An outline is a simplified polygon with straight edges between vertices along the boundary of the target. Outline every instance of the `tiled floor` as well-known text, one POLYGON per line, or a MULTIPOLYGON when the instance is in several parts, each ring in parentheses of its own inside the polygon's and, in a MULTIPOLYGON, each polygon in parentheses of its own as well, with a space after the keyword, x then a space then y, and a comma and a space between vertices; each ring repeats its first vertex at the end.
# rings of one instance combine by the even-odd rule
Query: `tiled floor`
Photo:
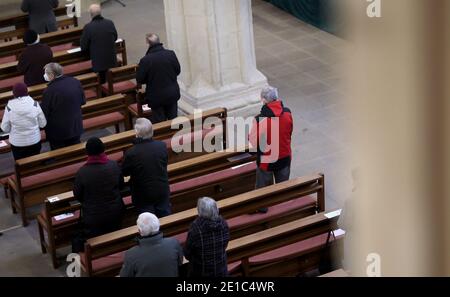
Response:
MULTIPOLYGON (((302 22, 262 0, 253 0, 253 10, 256 53, 258 67, 268 78, 271 85, 278 87, 285 104, 292 110, 295 122, 293 142, 294 160, 292 167, 292 177, 299 176, 311 173, 324 172, 326 181, 326 209, 342 207, 345 199, 351 195, 351 166, 348 161, 351 146, 348 126, 352 123, 346 113, 345 88, 341 85, 343 74, 340 68, 344 63, 345 55, 350 49, 345 41, 302 22)), ((127 7, 123 8, 115 3, 108 3, 104 8, 104 15, 114 21, 122 38, 126 40, 129 59, 130 63, 137 62, 145 52, 144 34, 148 32, 158 32, 165 39, 163 0, 126 0, 127 7)), ((62 275, 63 268, 58 271, 52 270, 48 257, 40 253, 35 223, 26 228, 19 228, 6 232, 0 239, 0 275, 62 275)), ((10 213, 8 202, 0 197, 0 230, 20 224, 18 218, 10 213)), ((0 169, 13 166, 10 158, 0 157, 0 169)))

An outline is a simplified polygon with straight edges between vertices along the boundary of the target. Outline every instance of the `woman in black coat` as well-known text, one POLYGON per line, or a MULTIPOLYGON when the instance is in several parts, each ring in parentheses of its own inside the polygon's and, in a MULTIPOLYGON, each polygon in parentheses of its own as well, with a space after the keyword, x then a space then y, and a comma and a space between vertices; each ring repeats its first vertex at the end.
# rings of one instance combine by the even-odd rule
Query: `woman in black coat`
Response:
POLYGON ((102 142, 99 138, 90 138, 86 144, 86 150, 88 155, 88 159, 86 163, 78 172, 75 179, 73 191, 75 197, 81 204, 81 224, 80 229, 73 239, 72 244, 73 253, 83 251, 84 243, 86 239, 114 231, 121 227, 124 206, 122 198, 120 193, 120 189, 123 185, 123 177, 119 166, 116 161, 109 160, 104 152, 104 146, 102 142))

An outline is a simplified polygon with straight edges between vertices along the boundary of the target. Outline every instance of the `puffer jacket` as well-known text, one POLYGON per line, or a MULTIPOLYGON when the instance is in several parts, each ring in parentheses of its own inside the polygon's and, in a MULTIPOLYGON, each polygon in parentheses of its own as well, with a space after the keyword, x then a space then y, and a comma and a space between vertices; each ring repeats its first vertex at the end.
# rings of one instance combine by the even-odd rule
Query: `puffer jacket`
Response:
POLYGON ((45 127, 47 122, 44 114, 38 102, 34 101, 30 96, 25 96, 10 100, 5 108, 3 119, 1 125, 1 129, 5 132, 9 133, 9 141, 13 146, 21 147, 33 145, 39 142, 41 138, 40 128, 45 127))

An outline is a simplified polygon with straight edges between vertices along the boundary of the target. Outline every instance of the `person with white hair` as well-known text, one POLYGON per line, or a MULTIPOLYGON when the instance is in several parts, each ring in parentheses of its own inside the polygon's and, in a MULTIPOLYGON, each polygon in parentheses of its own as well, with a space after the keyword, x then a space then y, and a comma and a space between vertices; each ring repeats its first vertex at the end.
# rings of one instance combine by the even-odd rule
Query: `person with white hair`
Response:
POLYGON ((162 232, 160 232, 160 223, 157 217, 151 213, 146 212, 139 215, 137 221, 137 225, 140 236, 138 239, 138 245, 126 251, 122 268, 120 272, 120 277, 177 277, 179 274, 179 268, 182 264, 183 256, 183 251, 177 239, 173 238, 164 238, 162 232))
POLYGON ((45 128, 46 136, 52 150, 80 143, 81 134, 84 132, 83 127, 81 106, 86 103, 84 91, 80 81, 73 77, 64 75, 62 66, 57 63, 49 63, 44 68, 44 78, 48 83, 48 87, 43 93, 43 97, 41 107, 47 120, 47 125, 45 128))
POLYGON ((185 256, 189 261, 190 266, 189 275, 199 277, 223 277, 228 275, 226 250, 230 237, 227 222, 220 216, 216 201, 208 197, 204 197, 199 199, 197 204, 198 216, 195 221, 191 224, 188 235, 184 251, 185 256))
POLYGON ((137 213, 148 212, 154 213, 157 217, 161 217, 171 214, 171 209, 169 199, 169 185, 167 169, 168 161, 168 154, 165 142, 153 140, 153 127, 151 122, 145 118, 138 118, 135 123, 136 138, 133 147, 126 152, 122 166, 122 171, 124 176, 130 176, 131 194, 133 203, 136 208, 137 213))
MULTIPOLYGON (((284 106, 278 95, 278 90, 273 87, 269 86, 262 89, 261 94, 261 101, 263 105, 260 114, 256 116, 249 136, 250 145, 257 149, 257 160, 256 183, 255 187, 259 188, 271 185, 275 182, 278 183, 288 180, 290 175, 290 166, 292 157, 291 140, 293 129, 293 118, 290 110, 284 106)), ((261 208, 260 212, 267 212, 267 208, 261 208)))
POLYGON ((117 63, 117 56, 115 43, 118 37, 118 33, 114 24, 111 20, 104 18, 101 13, 101 6, 98 4, 93 4, 89 7, 89 11, 92 21, 85 25, 80 41, 80 46, 82 51, 90 55, 93 71, 99 74, 101 84, 106 83, 106 73, 111 68, 116 67, 117 63))

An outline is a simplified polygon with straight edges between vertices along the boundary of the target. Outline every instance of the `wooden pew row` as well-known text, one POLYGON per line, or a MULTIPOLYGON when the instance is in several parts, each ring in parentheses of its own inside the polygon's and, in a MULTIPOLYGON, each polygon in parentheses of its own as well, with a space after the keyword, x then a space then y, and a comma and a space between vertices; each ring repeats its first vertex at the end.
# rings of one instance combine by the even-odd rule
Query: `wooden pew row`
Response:
MULTIPOLYGON (((114 126, 117 134, 120 132, 120 124, 123 124, 126 131, 131 129, 128 109, 127 100, 124 95, 118 94, 111 96, 89 101, 82 107, 83 123, 83 127, 85 131, 89 131, 114 126)), ((6 153, 12 150, 9 141, 5 140, 0 147, 0 153, 6 153)), ((46 139, 45 131, 41 130, 41 141, 45 143, 46 139)))
MULTIPOLYGON (((54 54, 53 61, 58 63, 64 66, 64 74, 74 76, 87 73, 92 72, 92 64, 89 56, 82 52, 80 47, 69 50, 61 51, 54 54)), ((17 69, 18 62, 14 61, 0 65, 0 92, 4 92, 11 91, 14 84, 18 82, 23 82, 23 75, 17 69)), ((127 63, 126 45, 124 40, 118 39, 116 42, 116 49, 118 56, 118 60, 119 66, 126 65, 127 63)))
MULTIPOLYGON (((11 28, 11 30, 5 30, 0 33, 0 41, 7 42, 17 39, 21 39, 24 35, 28 28, 28 14, 21 14, 14 16, 0 19, 0 28, 11 28)), ((54 9, 55 15, 57 18, 57 26, 59 30, 62 30, 75 27, 78 27, 78 19, 75 17, 68 17, 66 11, 65 7, 54 9)))
MULTIPOLYGON (((224 199, 217 202, 221 215, 228 221, 232 238, 248 235, 255 232, 255 228, 259 231, 303 217, 324 209, 324 179, 322 174, 298 178, 224 199), (276 207, 298 199, 307 201, 304 209, 298 209, 282 213, 270 212, 276 207), (269 212, 265 214, 257 214, 249 215, 262 207, 270 207, 269 212), (316 200, 312 208, 309 202, 312 194, 316 194, 316 200)), ((133 226, 87 240, 85 247, 85 253, 80 254, 83 269, 89 276, 98 275, 116 275, 123 263, 123 252, 136 244, 135 238, 138 234, 137 226, 133 226)), ((196 207, 160 219, 161 229, 165 236, 174 236, 184 238, 183 233, 187 232, 190 225, 197 216, 196 207)))
MULTIPOLYGON (((195 207, 197 202, 198 197, 209 196, 219 200, 249 191, 254 189, 256 177, 256 161, 247 162, 249 163, 231 167, 209 174, 203 175, 179 182, 170 184, 170 196, 172 213, 183 211, 195 207)), ((56 249, 67 245, 70 241, 71 236, 76 227, 79 222, 81 205, 74 197, 72 191, 56 195, 45 200, 43 211, 37 216, 41 246, 43 253, 47 252, 51 255, 53 266, 57 267, 56 249)), ((125 217, 123 221, 122 227, 128 227, 135 224, 136 218, 131 201, 131 196, 123 197, 124 204, 126 208, 125 217)), ((168 172, 170 177, 173 179, 173 165, 169 165, 168 172)), ((196 159, 191 159, 190 165, 196 164, 196 159)), ((250 156, 246 156, 245 160, 250 160, 255 157, 250 156)), ((199 160, 199 163, 206 165, 206 160, 199 160)), ((223 159, 225 165, 230 161, 226 159, 223 159)), ((190 171, 187 167, 185 171, 190 171)))
MULTIPOLYGON (((26 216, 26 208, 43 203, 46 197, 71 190, 72 185, 72 181, 78 168, 82 165, 86 157, 85 152, 84 143, 44 153, 16 161, 15 168, 15 175, 8 178, 8 184, 10 191, 9 195, 13 212, 19 209, 25 227, 28 223, 26 216)), ((204 137, 203 130, 197 131, 194 130, 194 120, 199 121, 203 124, 206 119, 212 117, 218 118, 216 124, 218 128, 207 133, 220 133, 218 147, 226 147, 225 141, 226 129, 224 128, 226 119, 226 109, 222 108, 217 108, 203 113, 202 119, 195 119, 193 115, 188 116, 185 123, 189 123, 192 130, 182 129, 183 134, 190 131, 191 135, 187 140, 196 140, 196 137, 204 137)), ((110 155, 115 155, 115 159, 118 160, 122 159, 123 152, 132 146, 132 141, 135 137, 135 132, 132 130, 101 138, 105 145, 106 153, 110 155)), ((172 129, 172 121, 167 121, 154 125, 154 139, 166 140, 168 147, 172 144, 170 140, 179 130, 172 129)), ((204 154, 206 151, 198 152, 176 153, 169 149, 169 159, 174 162, 204 154)), ((212 165, 208 168, 199 168, 204 172, 210 172, 216 168, 212 165)), ((190 173, 184 173, 187 179, 190 173)), ((180 125, 180 130, 184 127, 180 125)))
MULTIPOLYGON (((92 72, 85 74, 74 77, 81 82, 82 86, 85 91, 86 99, 97 98, 103 97, 101 95, 99 78, 97 74, 92 72)), ((43 83, 45 84, 41 84, 29 87, 28 90, 29 95, 36 101, 41 101, 44 90, 47 88, 47 83, 43 83)), ((3 117, 3 113, 6 106, 9 100, 14 99, 12 91, 0 93, 0 121, 3 117)))
MULTIPOLYGON (((49 33, 41 34, 40 37, 41 42, 53 47, 68 44, 78 45, 82 34, 83 28, 76 27, 68 29, 49 33)), ((13 41, 2 43, 0 43, 0 58, 5 57, 15 56, 17 60, 17 58, 25 47, 25 45, 22 40, 13 40, 13 41)))
MULTIPOLYGON (((28 28, 28 13, 20 13, 13 15, 0 18, 0 29, 7 29, 12 27, 16 30, 19 29, 28 28)), ((78 26, 78 20, 76 17, 70 18, 67 15, 67 10, 65 6, 54 9, 54 13, 57 20, 66 20, 70 19, 74 26, 78 26)))

